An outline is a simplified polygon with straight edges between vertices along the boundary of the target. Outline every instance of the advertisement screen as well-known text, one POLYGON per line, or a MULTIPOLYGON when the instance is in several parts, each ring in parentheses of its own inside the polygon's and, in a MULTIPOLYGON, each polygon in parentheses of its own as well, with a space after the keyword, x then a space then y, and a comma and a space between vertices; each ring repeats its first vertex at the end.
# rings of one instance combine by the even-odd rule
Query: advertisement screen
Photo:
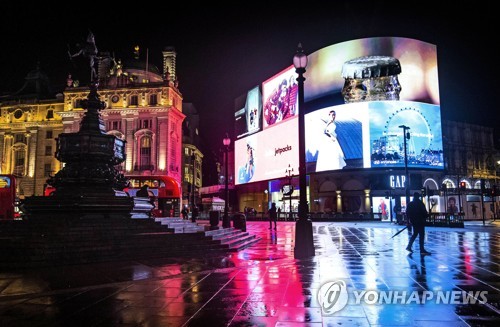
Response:
POLYGON ((298 119, 289 119, 272 128, 267 129, 235 141, 235 167, 236 185, 284 177, 289 165, 294 171, 298 171, 298 119))
POLYGON ((306 160, 308 173, 343 169, 404 167, 404 146, 406 142, 409 167, 423 169, 444 169, 441 121, 439 101, 436 49, 434 45, 411 39, 386 37, 355 40, 326 47, 310 55, 306 74, 305 97, 308 112, 305 116, 306 160), (401 126, 408 126, 409 138, 405 140, 401 126))
POLYGON ((404 125, 409 128, 410 138, 406 140, 408 160, 408 167, 427 169, 444 169, 440 111, 439 106, 422 103, 406 101, 374 101, 340 105, 320 109, 305 115, 305 132, 307 172, 317 172, 344 169, 369 168, 404 167, 404 146, 403 129, 399 126, 404 125))
POLYGON ((235 113, 235 134, 237 139, 257 132, 262 129, 262 102, 261 93, 258 86, 249 91, 244 95, 240 97, 235 101, 238 109, 235 113))
MULTIPOLYGON (((439 97, 437 59, 436 46, 428 43, 413 39, 394 37, 376 37, 349 41, 325 47, 309 55, 305 76, 304 90, 305 102, 316 108, 342 104, 346 103, 341 92, 348 80, 344 76, 369 77, 392 74, 397 77, 400 87, 399 100, 420 102, 439 105, 440 101, 439 97), (384 68, 380 66, 371 67, 359 59, 354 65, 355 60, 361 58, 367 59, 382 56, 398 61, 400 74, 394 71, 387 71, 387 64, 384 68)), ((362 88, 370 86, 365 84, 358 87, 362 88)))
POLYGON ((286 120, 297 117, 298 111, 298 92, 297 75, 293 66, 291 66, 273 77, 264 82, 262 87, 263 91, 263 128, 265 129, 286 120))
MULTIPOLYGON (((408 168, 443 170, 444 166, 436 46, 419 40, 395 37, 377 37, 349 41, 325 47, 309 55, 304 84, 305 117, 306 168, 308 173, 354 169, 404 167, 404 144, 407 148, 408 168), (404 135, 402 126, 408 127, 409 138, 404 135)), ((298 116, 297 76, 293 65, 262 83, 262 130, 252 135, 252 142, 276 148, 284 147, 279 140, 285 135, 288 144, 298 144, 297 122, 286 130, 277 127, 298 116), (279 129, 271 134, 267 134, 267 130, 279 129)), ((258 158, 261 166, 269 167, 269 172, 260 171, 252 181, 283 177, 283 168, 297 161, 283 162, 273 167, 274 163, 262 162, 266 156, 258 158)), ((242 142, 236 152, 236 158, 244 161, 247 154, 242 142)), ((298 160, 298 148, 294 147, 286 153, 298 160)), ((243 177, 238 183, 247 183, 243 177)), ((260 153, 267 153, 260 148, 260 153)))

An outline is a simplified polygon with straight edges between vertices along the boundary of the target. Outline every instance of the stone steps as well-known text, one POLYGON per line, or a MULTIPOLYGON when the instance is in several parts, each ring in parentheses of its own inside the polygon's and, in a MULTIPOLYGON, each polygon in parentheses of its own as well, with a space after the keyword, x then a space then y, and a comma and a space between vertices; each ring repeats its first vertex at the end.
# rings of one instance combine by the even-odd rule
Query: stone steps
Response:
POLYGON ((182 218, 168 217, 161 217, 159 218, 155 218, 155 222, 159 222, 163 225, 167 226, 172 229, 174 233, 191 233, 202 232, 205 230, 205 226, 199 225, 188 220, 183 220, 182 218))
POLYGON ((158 222, 151 219, 113 219, 106 221, 102 220, 53 221, 42 222, 18 221, 0 222, 0 266, 21 267, 32 267, 48 265, 57 265, 161 257, 174 257, 204 255, 212 253, 237 251, 245 248, 260 240, 254 236, 233 228, 208 230, 210 226, 198 225, 191 222, 173 219, 164 224, 165 219, 161 218, 158 222))

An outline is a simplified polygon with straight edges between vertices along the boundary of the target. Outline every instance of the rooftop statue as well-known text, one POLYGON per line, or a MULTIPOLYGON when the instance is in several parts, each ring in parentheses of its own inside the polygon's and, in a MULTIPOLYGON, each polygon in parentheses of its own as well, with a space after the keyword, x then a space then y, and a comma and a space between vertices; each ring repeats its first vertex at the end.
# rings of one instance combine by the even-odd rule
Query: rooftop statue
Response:
POLYGON ((89 62, 91 73, 91 81, 97 80, 97 76, 95 66, 95 60, 97 56, 98 52, 95 42, 95 38, 92 32, 90 30, 85 44, 81 45, 82 44, 76 44, 79 49, 76 53, 72 54, 68 49, 68 54, 71 59, 78 56, 82 55, 89 58, 89 62))

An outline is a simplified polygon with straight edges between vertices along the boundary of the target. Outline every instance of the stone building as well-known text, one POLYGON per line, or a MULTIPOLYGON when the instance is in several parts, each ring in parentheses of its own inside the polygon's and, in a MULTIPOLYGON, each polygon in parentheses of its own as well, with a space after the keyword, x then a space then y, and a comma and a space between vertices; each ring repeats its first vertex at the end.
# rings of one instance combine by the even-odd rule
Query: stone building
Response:
MULTIPOLYGON (((101 112, 107 133, 112 134, 126 141, 126 160, 119 169, 126 175, 166 175, 173 178, 181 185, 184 180, 192 182, 192 178, 183 174, 193 170, 186 169, 185 153, 195 153, 197 170, 195 183, 200 189, 202 180, 201 175, 202 153, 193 142, 183 148, 183 123, 186 116, 183 112, 183 98, 179 88, 176 72, 176 53, 173 47, 168 47, 163 50, 163 66, 161 71, 152 63, 140 59, 138 46, 134 58, 127 60, 115 59, 106 52, 101 52, 98 57, 97 74, 99 81, 98 94, 106 106, 101 112)), ((0 98, 0 174, 15 174, 18 179, 18 192, 20 196, 42 195, 47 178, 61 169, 61 163, 54 157, 57 136, 61 133, 70 133, 78 131, 84 110, 81 105, 82 100, 86 99, 89 92, 88 87, 79 83, 74 76, 69 75, 63 90, 55 96, 50 87, 47 76, 38 68, 28 74, 24 85, 18 92, 0 98)))
POLYGON ((14 174, 17 178, 17 193, 20 198, 26 196, 43 194, 46 179, 61 168, 61 164, 54 156, 56 144, 55 140, 63 130, 62 116, 60 114, 64 111, 63 94, 55 94, 51 89, 48 77, 39 67, 31 71, 26 75, 24 85, 16 92, 10 95, 0 97, 0 174, 14 174))
MULTIPOLYGON (((175 179, 180 183, 182 178, 182 159, 181 155, 182 135, 182 123, 185 117, 182 111, 182 98, 175 75, 171 75, 169 70, 175 60, 175 52, 171 48, 163 52, 164 64, 162 72, 154 65, 146 61, 142 61, 136 57, 127 61, 115 60, 103 54, 99 62, 99 95, 106 105, 106 109, 101 111, 106 127, 107 133, 113 134, 126 141, 126 154, 127 158, 121 169, 125 175, 147 174, 152 175, 167 175, 175 179)), ((63 120, 64 132, 74 132, 78 130, 83 111, 80 102, 88 96, 88 87, 71 86, 64 89, 64 111, 61 115, 63 120)))

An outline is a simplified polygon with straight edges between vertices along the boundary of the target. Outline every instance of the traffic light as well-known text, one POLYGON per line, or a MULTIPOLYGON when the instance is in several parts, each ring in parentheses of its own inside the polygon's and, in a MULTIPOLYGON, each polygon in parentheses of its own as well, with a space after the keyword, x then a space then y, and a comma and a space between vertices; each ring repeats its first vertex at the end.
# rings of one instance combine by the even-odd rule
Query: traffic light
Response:
POLYGON ((460 184, 460 188, 461 190, 465 190, 466 188, 466 182, 465 181, 461 181, 460 184))
POLYGON ((422 187, 421 190, 422 197, 425 197, 427 194, 427 189, 426 187, 422 187))

